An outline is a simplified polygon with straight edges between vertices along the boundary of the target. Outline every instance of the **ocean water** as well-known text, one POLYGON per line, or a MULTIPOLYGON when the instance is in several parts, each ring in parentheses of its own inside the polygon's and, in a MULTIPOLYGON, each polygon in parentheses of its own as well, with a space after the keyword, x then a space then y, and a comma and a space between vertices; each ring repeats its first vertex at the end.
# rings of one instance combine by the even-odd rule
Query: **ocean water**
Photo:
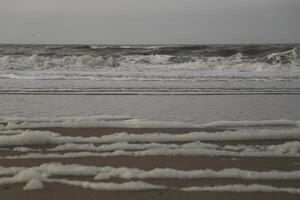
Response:
POLYGON ((105 115, 124 115, 142 119, 176 121, 199 123, 227 120, 239 121, 244 120, 276 120, 281 119, 298 120, 300 116, 299 106, 300 82, 300 69, 299 44, 262 44, 260 45, 129 45, 125 46, 115 45, 0 45, 0 114, 1 118, 10 117, 49 117, 105 115))

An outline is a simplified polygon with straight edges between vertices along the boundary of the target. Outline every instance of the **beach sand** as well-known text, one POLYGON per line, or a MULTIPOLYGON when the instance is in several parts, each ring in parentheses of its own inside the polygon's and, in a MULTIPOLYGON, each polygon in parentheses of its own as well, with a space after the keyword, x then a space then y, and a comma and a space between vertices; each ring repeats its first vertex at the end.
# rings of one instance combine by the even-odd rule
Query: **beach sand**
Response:
POLYGON ((111 200, 142 200, 151 200, 155 199, 162 200, 180 200, 184 199, 191 200, 200 200, 198 199, 213 200, 221 199, 228 200, 251 200, 255 199, 264 200, 299 200, 299 195, 288 194, 282 193, 242 193, 220 192, 216 193, 210 192, 182 192, 174 190, 146 191, 125 192, 121 191, 98 191, 87 189, 56 184, 47 184, 46 189, 38 191, 28 191, 24 192, 21 185, 6 189, 1 190, 1 199, 6 200, 18 199, 27 200, 54 200, 52 199, 61 200, 83 200, 81 199, 96 200, 102 199, 111 200))
MULTIPOLYGON (((85 199, 94 200, 98 199, 117 200, 123 199, 126 200, 147 200, 160 199, 177 200, 181 199, 196 200, 202 199, 209 200, 219 199, 244 200, 256 199, 273 200, 295 200, 300 198, 299 194, 284 193, 256 192, 190 192, 180 191, 179 188, 194 186, 215 186, 235 184, 242 184, 246 185, 257 184, 267 185, 286 188, 300 188, 299 180, 253 180, 231 179, 214 179, 210 178, 200 179, 161 179, 148 179, 142 180, 148 183, 167 186, 168 189, 143 191, 113 191, 95 190, 62 184, 54 183, 44 183, 44 190, 30 191, 23 191, 24 184, 4 185, 0 186, 0 200, 12 200, 16 199, 29 200, 48 200, 52 199, 63 200, 80 200, 85 199)), ((24 152, 13 152, 9 150, 0 150, 0 166, 5 167, 17 166, 30 167, 38 166, 45 163, 77 164, 91 166, 103 166, 122 167, 137 168, 146 170, 150 170, 156 168, 172 168, 180 170, 192 170, 207 169, 220 170, 228 168, 237 168, 245 170, 264 171, 278 170, 285 171, 300 170, 300 158, 292 157, 242 157, 220 156, 124 156, 102 157, 59 158, 16 159, 6 159, 5 156, 22 154, 24 152)), ((41 128, 36 130, 46 130, 58 133, 65 136, 80 136, 85 137, 106 135, 120 132, 124 132, 140 134, 157 132, 178 134, 196 131, 217 132, 222 132, 222 129, 186 129, 182 128, 176 129, 147 129, 137 128, 135 129, 121 128, 41 128)), ((221 145, 236 145, 244 143, 252 144, 259 143, 268 145, 281 143, 284 141, 269 141, 237 141, 215 142, 221 145)), ((64 179, 73 180, 95 182, 92 176, 74 176, 76 177, 65 176, 64 179)), ((102 182, 112 182, 119 183, 125 181, 120 179, 110 179, 102 182)), ((45 151, 50 145, 33 147, 45 151)))

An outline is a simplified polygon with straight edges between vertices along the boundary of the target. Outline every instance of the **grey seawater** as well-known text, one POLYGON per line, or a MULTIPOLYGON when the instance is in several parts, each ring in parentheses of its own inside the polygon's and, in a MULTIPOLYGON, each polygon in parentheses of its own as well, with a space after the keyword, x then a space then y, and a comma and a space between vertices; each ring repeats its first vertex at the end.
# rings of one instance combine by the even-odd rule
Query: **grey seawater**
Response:
POLYGON ((0 117, 23 117, 27 118, 50 117, 83 116, 100 115, 127 115, 135 118, 155 120, 172 121, 181 121, 197 123, 203 123, 226 120, 234 121, 249 120, 259 121, 260 120, 274 120, 283 119, 298 120, 300 117, 300 95, 149 95, 55 95, 16 95, 2 94, 0 97, 0 117))
POLYGON ((27 117, 31 118, 46 117, 57 117, 103 115, 127 115, 136 118, 155 120, 180 121, 202 123, 224 120, 240 121, 245 120, 271 120, 283 119, 300 120, 300 73, 299 44, 290 44, 280 45, 270 44, 268 45, 170 45, 155 46, 135 45, 131 46, 101 45, 90 46, 86 45, 0 45, 0 119, 6 117, 27 117), (267 56, 279 54, 289 56, 284 59, 266 61, 267 56))
POLYGON ((201 95, 212 95, 216 94, 221 95, 247 95, 262 94, 266 95, 271 94, 300 94, 300 79, 284 80, 256 80, 250 79, 250 80, 241 78, 237 79, 226 77, 226 79, 215 78, 217 80, 207 79, 201 81, 185 80, 178 80, 174 81, 166 80, 149 80, 145 81, 137 80, 40 80, 8 79, 0 79, 0 94, 16 94, 39 95, 120 95, 201 95))

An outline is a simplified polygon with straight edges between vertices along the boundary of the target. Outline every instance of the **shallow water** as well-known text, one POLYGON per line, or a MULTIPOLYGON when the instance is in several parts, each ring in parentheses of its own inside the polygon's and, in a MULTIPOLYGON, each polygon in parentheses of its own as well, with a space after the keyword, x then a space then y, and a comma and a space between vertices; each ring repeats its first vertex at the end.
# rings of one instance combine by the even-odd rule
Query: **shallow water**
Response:
POLYGON ((300 95, 203 95, 181 96, 177 95, 159 96, 133 95, 94 95, 0 95, 0 116, 5 117, 24 117, 28 118, 49 117, 76 116, 107 115, 124 115, 142 119, 172 121, 180 121, 196 123, 204 123, 216 121, 231 120, 235 121, 248 120, 272 120, 283 119, 298 120, 300 115, 300 95))

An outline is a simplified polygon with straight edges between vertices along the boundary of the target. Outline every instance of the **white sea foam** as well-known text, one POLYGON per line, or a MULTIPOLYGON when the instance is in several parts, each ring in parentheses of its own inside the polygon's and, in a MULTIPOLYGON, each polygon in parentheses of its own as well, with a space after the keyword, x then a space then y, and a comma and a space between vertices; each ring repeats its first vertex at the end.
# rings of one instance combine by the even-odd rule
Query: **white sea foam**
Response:
POLYGON ((70 185, 71 186, 76 186, 84 188, 92 189, 97 190, 118 191, 130 191, 149 190, 157 190, 164 189, 167 187, 160 185, 156 185, 147 183, 140 181, 134 181, 122 183, 95 183, 84 181, 73 181, 62 179, 58 179, 54 180, 50 181, 53 182, 70 185))
MULTIPOLYGON (((218 146, 213 144, 203 143, 199 142, 187 143, 181 145, 177 144, 170 144, 152 143, 148 143, 136 144, 124 142, 108 144, 104 144, 97 146, 91 143, 87 144, 83 144, 69 143, 61 145, 59 145, 53 148, 49 149, 49 151, 79 151, 77 150, 84 151, 92 151, 103 152, 107 151, 126 150, 141 150, 145 149, 166 148, 218 148, 218 146)), ((24 150, 22 149, 18 150, 23 152, 30 151, 25 148, 24 150)))
MULTIPOLYGON (((279 120, 271 120, 249 121, 218 121, 205 124, 199 124, 176 121, 159 121, 143 119, 139 119, 128 116, 108 115, 104 115, 102 116, 69 117, 45 118, 4 118, 0 119, 0 130, 3 129, 10 130, 8 129, 27 128, 54 127, 77 128, 86 128, 109 127, 139 128, 226 128, 249 127, 285 127, 300 127, 300 121, 295 121, 283 119, 279 120)), ((14 132, 1 132, 0 134, 5 133, 9 134, 14 132)))
POLYGON ((253 140, 269 140, 296 139, 300 139, 300 133, 298 128, 295 129, 271 130, 267 129, 259 130, 248 129, 244 129, 233 131, 227 131, 214 133, 204 132, 193 132, 185 134, 178 134, 158 133, 140 134, 118 133, 111 135, 106 135, 101 137, 102 142, 120 142, 124 141, 129 142, 172 142, 195 141, 218 141, 253 140))
POLYGON ((73 69, 85 67, 85 68, 92 67, 114 67, 118 66, 123 67, 137 67, 141 68, 149 66, 162 67, 168 65, 174 68, 179 67, 184 68, 195 67, 199 69, 209 69, 213 70, 220 69, 224 70, 227 69, 243 69, 248 71, 257 70, 259 66, 266 68, 276 68, 276 64, 281 65, 296 60, 297 56, 294 49, 289 52, 275 53, 268 56, 266 58, 272 65, 267 63, 261 62, 257 60, 245 59, 241 53, 228 57, 201 57, 175 56, 159 54, 145 55, 129 55, 117 57, 109 56, 96 56, 87 54, 78 56, 69 56, 59 57, 41 56, 34 54, 30 56, 15 56, 13 55, 0 57, 0 65, 4 67, 8 65, 15 66, 16 69, 23 67, 39 69, 73 69), (285 60, 279 59, 280 55, 286 56, 285 60))
POLYGON ((16 129, 17 130, 12 130, 14 129, 10 130, 11 129, 4 130, 4 126, 1 127, 1 124, 0 127, 0 135, 13 135, 20 134, 20 130, 16 129))
POLYGON ((27 168, 21 167, 8 167, 10 168, 2 167, 0 165, 0 176, 14 175, 25 169, 27 168))
POLYGON ((33 168, 28 168, 26 169, 25 169, 19 172, 14 176, 11 179, 16 182, 23 183, 21 182, 26 182, 30 181, 34 179, 41 180, 46 180, 47 178, 48 177, 44 174, 40 173, 36 170, 33 168))
POLYGON ((132 120, 127 118, 100 118, 94 117, 92 118, 68 118, 45 121, 37 119, 13 121, 13 125, 8 125, 12 121, 7 121, 6 128, 0 131, 0 147, 13 147, 8 150, 18 151, 18 155, 5 156, 1 158, 12 159, 17 159, 22 158, 26 159, 37 158, 56 158, 95 157, 124 156, 156 156, 160 155, 167 156, 175 156, 182 155, 197 156, 201 155, 210 156, 257 156, 261 157, 276 156, 282 156, 299 157, 299 144, 296 142, 291 142, 279 145, 265 146, 260 145, 254 146, 245 145, 225 146, 221 146, 213 144, 202 143, 212 141, 240 141, 263 140, 300 140, 300 130, 297 122, 281 120, 277 121, 249 122, 222 122, 201 126, 204 127, 217 127, 222 126, 229 127, 248 126, 264 126, 258 129, 252 129, 246 128, 234 130, 228 130, 220 132, 195 132, 179 134, 157 133, 132 134, 126 132, 100 136, 99 137, 65 136, 55 133, 47 131, 17 130, 10 131, 7 127, 11 128, 21 124, 21 126, 30 127, 34 124, 52 124, 50 123, 66 124, 74 126, 86 127, 97 126, 106 121, 118 123, 132 120), (42 153, 40 149, 30 148, 27 146, 36 146, 39 145, 55 145, 42 153), (273 129, 265 129, 264 125, 268 126, 280 126, 273 129), (81 151, 75 152, 58 153, 58 151, 81 151), (185 144, 169 144, 181 142, 185 144))
POLYGON ((233 179, 256 180, 296 180, 300 179, 300 171, 285 172, 279 171, 275 171, 261 172, 244 170, 236 169, 225 169, 218 171, 213 170, 209 169, 201 170, 194 170, 186 171, 167 168, 165 169, 155 169, 148 171, 132 168, 134 169, 126 168, 112 168, 109 170, 102 171, 94 177, 97 180, 104 180, 113 178, 130 179, 162 179, 160 178, 167 179, 207 179, 205 178, 229 179, 233 178, 233 179))
POLYGON ((19 155, 5 156, 0 157, 2 159, 46 159, 69 158, 92 157, 104 157, 127 156, 139 157, 150 156, 219 156, 242 157, 300 157, 300 153, 281 153, 283 152, 260 150, 246 149, 242 151, 235 151, 223 149, 217 149, 195 148, 177 148, 173 149, 165 148, 156 148, 150 149, 136 151, 132 151, 118 150, 110 152, 91 152, 85 151, 79 152, 57 153, 27 153, 19 155))
POLYGON ((34 145, 40 145, 51 144, 55 144, 57 143, 56 138, 59 135, 51 132, 29 131, 25 131, 21 133, 16 135, 0 135, 0 146, 15 146, 34 145))
POLYGON ((9 148, 5 150, 10 150, 20 152, 31 152, 36 151, 40 151, 42 150, 27 147, 14 147, 13 149, 9 149, 9 148))
POLYGON ((6 56, 0 57, 0 65, 5 65, 9 64, 17 66, 25 66, 43 69, 56 69, 63 68, 67 69, 70 67, 74 68, 79 67, 89 67, 100 66, 105 67, 114 66, 113 61, 111 57, 103 58, 105 57, 99 56, 95 57, 90 55, 74 56, 67 56, 60 58, 41 56, 39 56, 35 54, 34 54, 30 56, 6 56))
POLYGON ((294 48, 294 49, 283 52, 277 53, 273 53, 267 56, 266 57, 267 62, 272 63, 290 63, 294 61, 298 57, 298 53, 296 48, 294 48))
POLYGON ((137 128, 174 128, 195 127, 199 127, 199 125, 190 123, 180 122, 155 121, 151 120, 141 119, 135 119, 131 117, 127 116, 107 116, 102 116, 75 117, 48 118, 10 118, 0 119, 0 125, 1 123, 0 129, 11 129, 30 128, 53 127, 78 128, 86 128, 109 127, 114 127, 137 128))
POLYGON ((300 151, 300 142, 298 141, 295 141, 291 142, 285 142, 284 144, 274 145, 268 146, 267 149, 273 151, 284 153, 288 153, 292 154, 299 153, 300 151))
POLYGON ((37 190, 44 189, 43 183, 38 179, 33 179, 31 180, 27 183, 23 189, 26 190, 37 190))
POLYGON ((52 183, 57 183, 64 184, 72 186, 77 186, 79 187, 93 189, 98 190, 119 191, 128 191, 149 190, 157 190, 166 188, 164 186, 151 184, 140 181, 135 181, 120 183, 121 184, 115 183, 93 183, 85 181, 72 181, 64 179, 56 179, 42 178, 44 179, 35 178, 35 176, 30 177, 29 175, 30 180, 26 181, 27 180, 20 180, 14 177, 8 178, 0 178, 0 186, 3 185, 15 184, 22 183, 27 183, 23 189, 26 190, 31 190, 42 189, 44 188, 43 183, 43 182, 52 183))
POLYGON ((299 127, 300 124, 299 121, 295 121, 282 119, 283 120, 270 120, 252 121, 219 121, 213 122, 206 124, 202 125, 205 127, 246 127, 251 127, 268 126, 270 127, 275 126, 284 126, 299 127))
MULTIPOLYGON (((157 168, 149 171, 135 168, 126 168, 124 167, 118 168, 106 166, 107 167, 88 166, 73 164, 65 165, 58 163, 47 163, 39 166, 26 168, 18 168, 14 167, 0 168, 0 174, 11 177, 0 178, 0 185, 14 184, 19 183, 26 183, 24 190, 43 189, 43 182, 48 183, 57 183, 98 190, 108 190, 113 191, 120 190, 125 191, 148 190, 164 189, 168 187, 160 185, 155 185, 139 181, 133 181, 121 183, 106 183, 98 182, 76 181, 58 178, 61 176, 94 176, 96 180, 105 180, 117 178, 128 180, 135 179, 139 180, 150 179, 226 179, 261 180, 300 180, 300 171, 267 171, 263 172, 257 171, 252 171, 237 169, 225 169, 218 171, 209 169, 199 170, 179 170, 167 168, 157 168)), ((182 188, 181 190, 189 192, 196 191, 208 191, 231 192, 280 192, 299 193, 300 190, 295 188, 278 188, 270 186, 256 185, 226 185, 224 186, 202 187, 195 186, 195 187, 182 188)))
MULTIPOLYGON (((260 130, 244 129, 233 131, 227 131, 214 133, 206 132, 194 132, 183 134, 154 133, 144 134, 132 134, 124 132, 101 136, 100 137, 62 136, 60 134, 47 131, 32 131, 30 130, 22 131, 18 134, 14 135, 0 135, 0 147, 11 146, 39 145, 50 144, 82 143, 90 143, 94 144, 109 143, 122 143, 120 144, 115 144, 116 147, 108 146, 99 147, 105 149, 105 148, 110 149, 117 148, 125 142, 139 142, 143 143, 148 142, 158 143, 165 142, 173 142, 218 141, 226 141, 271 140, 283 140, 300 139, 300 132, 298 128, 294 129, 272 130, 264 129, 260 130)), ((141 148, 138 145, 132 148, 141 148)), ((205 146, 199 143, 198 145, 202 145, 203 148, 205 146)))
POLYGON ((238 192, 236 193, 245 192, 251 192, 249 193, 258 192, 264 192, 271 193, 275 192, 282 193, 287 193, 298 194, 300 193, 300 189, 296 188, 281 188, 272 186, 256 184, 248 185, 237 184, 233 185, 215 186, 198 187, 198 186, 189 187, 180 189, 183 191, 190 192, 238 192))
POLYGON ((27 183, 23 189, 26 190, 30 190, 43 189, 43 182, 67 184, 68 185, 99 190, 109 190, 113 191, 120 190, 126 191, 143 190, 150 190, 163 189, 165 186, 154 185, 139 181, 137 182, 127 182, 119 184, 115 183, 93 183, 82 181, 72 181, 64 179, 60 179, 50 178, 50 176, 86 176, 95 175, 101 171, 109 169, 111 167, 96 167, 90 166, 90 167, 78 165, 64 165, 57 163, 52 163, 48 164, 44 164, 38 167, 24 168, 17 168, 13 167, 7 168, 0 168, 0 175, 14 175, 11 177, 0 178, 0 186, 3 185, 13 184, 20 183, 27 183))
POLYGON ((268 77, 264 80, 282 78, 292 80, 300 77, 299 60, 293 58, 293 62, 285 65, 279 62, 270 64, 256 60, 244 58, 240 53, 230 57, 204 57, 180 56, 182 57, 167 55, 130 55, 117 57, 109 56, 101 56, 89 55, 56 57, 33 55, 29 56, 0 56, 0 77, 10 79, 47 79, 73 79, 80 80, 84 79, 93 80, 136 80, 140 81, 147 80, 161 80, 165 81, 180 80, 188 80, 195 81, 209 78, 215 78, 216 80, 229 79, 233 77, 242 79, 247 77, 255 81, 257 78, 268 77))
POLYGON ((209 169, 197 170, 180 170, 168 168, 158 168, 150 170, 145 170, 134 168, 130 168, 122 167, 118 168, 107 166, 88 166, 76 164, 47 163, 39 166, 24 168, 19 167, 19 168, 14 167, 0 168, 0 175, 12 175, 15 180, 22 182, 27 182, 33 179, 42 180, 46 180, 52 177, 69 176, 94 176, 96 180, 104 180, 116 178, 129 180, 132 179, 205 179, 209 178, 224 179, 229 179, 260 180, 300 180, 300 171, 259 171, 252 171, 233 168, 220 170, 218 171, 209 169))

